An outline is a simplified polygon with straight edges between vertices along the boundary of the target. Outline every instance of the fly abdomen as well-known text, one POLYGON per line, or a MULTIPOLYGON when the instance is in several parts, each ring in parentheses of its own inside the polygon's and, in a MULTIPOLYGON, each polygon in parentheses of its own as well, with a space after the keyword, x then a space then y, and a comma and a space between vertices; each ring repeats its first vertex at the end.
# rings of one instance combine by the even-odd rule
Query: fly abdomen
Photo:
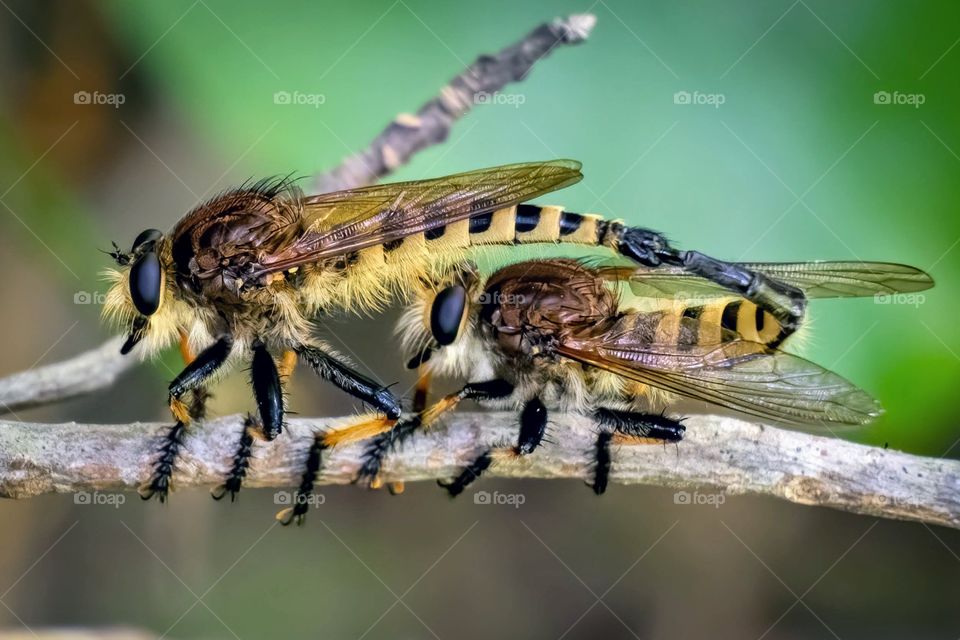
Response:
POLYGON ((600 222, 602 218, 596 215, 569 212, 558 206, 543 206, 528 204, 521 204, 489 212, 482 213, 465 220, 429 230, 422 234, 428 249, 433 245, 445 248, 465 248, 478 245, 506 245, 536 243, 569 243, 593 246, 599 245, 602 239, 600 222))
POLYGON ((441 262, 445 259, 458 260, 464 251, 476 246, 545 243, 549 244, 566 243, 596 246, 606 242, 606 225, 602 217, 592 214, 583 214, 566 211, 561 207, 522 204, 477 214, 467 219, 437 227, 363 250, 374 262, 400 265, 412 267, 411 259, 420 260, 427 257, 433 262, 441 262))
POLYGON ((734 300, 717 303, 723 305, 721 316, 722 329, 732 330, 734 334, 744 340, 760 343, 772 348, 777 348, 793 331, 786 328, 770 313, 751 302, 744 300, 734 300))
POLYGON ((683 306, 665 311, 659 321, 657 329, 657 342, 677 345, 682 348, 686 347, 714 345, 737 340, 759 343, 771 348, 777 348, 792 332, 785 328, 773 315, 751 302, 741 299, 721 299, 704 304, 683 306))

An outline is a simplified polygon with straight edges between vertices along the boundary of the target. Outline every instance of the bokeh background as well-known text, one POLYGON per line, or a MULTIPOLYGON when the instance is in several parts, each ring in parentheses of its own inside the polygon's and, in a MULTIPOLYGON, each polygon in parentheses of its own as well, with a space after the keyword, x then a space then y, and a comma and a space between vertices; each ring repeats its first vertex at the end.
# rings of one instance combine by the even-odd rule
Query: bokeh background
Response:
MULTIPOLYGON (((960 285, 960 119, 960 6, 945 2, 778 0, 766 2, 426 2, 235 2, 179 0, 160 3, 2 0, 0 11, 0 308, 4 374, 55 361, 98 344, 108 335, 98 321, 99 274, 111 239, 124 246, 144 227, 168 228, 198 201, 252 176, 316 173, 363 146, 398 112, 412 112, 480 53, 498 50, 553 16, 591 10, 599 20, 588 44, 559 48, 499 102, 479 106, 456 126, 448 142, 418 155, 396 178, 415 179, 508 162, 563 157, 583 160, 586 180, 549 200, 575 210, 589 210, 663 230, 679 244, 731 259, 880 259, 910 263, 931 271, 938 286, 920 297, 880 304, 873 300, 816 302, 806 354, 858 382, 881 399, 888 413, 872 427, 846 437, 930 456, 960 457, 955 389, 960 381, 960 329, 955 316, 960 285), (320 96, 310 104, 277 104, 275 92, 320 96)), ((276 528, 272 491, 245 491, 237 504, 214 503, 204 491, 180 491, 165 507, 129 496, 122 507, 76 505, 69 494, 0 504, 0 627, 23 634, 53 626, 130 626, 173 638, 340 637, 532 637, 957 638, 960 634, 960 535, 953 531, 872 519, 751 497, 728 498, 721 507, 677 505, 668 489, 614 487, 599 500, 577 482, 487 482, 483 489, 524 495, 520 509, 447 500, 432 484, 410 486, 401 498, 350 487, 324 489, 325 503, 304 529, 276 528)), ((165 383, 180 366, 173 352, 95 396, 18 414, 23 420, 120 422, 165 419, 165 383)), ((344 344, 383 381, 410 381, 387 341, 393 313, 377 319, 331 319, 327 338, 344 344)), ((292 408, 307 416, 351 412, 352 403, 310 375, 300 375, 292 387, 292 408)), ((252 405, 240 375, 218 387, 214 410, 231 414, 252 405)))

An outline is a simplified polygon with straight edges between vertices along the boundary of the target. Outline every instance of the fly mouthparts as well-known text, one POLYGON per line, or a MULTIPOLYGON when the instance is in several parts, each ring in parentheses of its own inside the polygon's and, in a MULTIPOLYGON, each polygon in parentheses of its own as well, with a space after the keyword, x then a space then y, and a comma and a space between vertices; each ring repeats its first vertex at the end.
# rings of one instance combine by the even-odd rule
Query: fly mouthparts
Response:
POLYGON ((136 318, 133 323, 131 330, 120 350, 121 355, 126 355, 141 341, 145 334, 145 330, 149 321, 142 316, 136 318))

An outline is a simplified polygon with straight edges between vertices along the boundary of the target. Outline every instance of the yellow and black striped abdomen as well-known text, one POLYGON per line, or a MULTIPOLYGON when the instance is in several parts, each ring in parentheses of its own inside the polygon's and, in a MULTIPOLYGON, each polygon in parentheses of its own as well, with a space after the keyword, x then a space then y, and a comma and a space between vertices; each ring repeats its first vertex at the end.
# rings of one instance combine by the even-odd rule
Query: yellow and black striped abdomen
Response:
POLYGON ((659 340, 684 346, 720 344, 738 339, 763 344, 771 348, 778 348, 790 334, 773 315, 745 299, 722 299, 699 305, 692 305, 671 309, 664 313, 657 330, 659 340))
POLYGON ((520 204, 491 212, 479 213, 470 218, 353 252, 339 259, 329 268, 312 269, 300 293, 309 315, 334 307, 355 311, 373 311, 382 309, 389 301, 393 292, 409 293, 426 282, 442 277, 451 268, 469 259, 471 248, 491 245, 544 244, 569 243, 590 246, 604 245, 616 250, 614 224, 597 215, 568 212, 561 207, 520 204))
POLYGON ((595 246, 607 243, 608 224, 602 217, 591 214, 581 214, 565 211, 562 207, 521 204, 490 212, 486 212, 461 221, 438 227, 384 246, 386 253, 400 248, 403 244, 423 238, 427 250, 460 249, 481 245, 506 245, 536 243, 569 243, 595 246))

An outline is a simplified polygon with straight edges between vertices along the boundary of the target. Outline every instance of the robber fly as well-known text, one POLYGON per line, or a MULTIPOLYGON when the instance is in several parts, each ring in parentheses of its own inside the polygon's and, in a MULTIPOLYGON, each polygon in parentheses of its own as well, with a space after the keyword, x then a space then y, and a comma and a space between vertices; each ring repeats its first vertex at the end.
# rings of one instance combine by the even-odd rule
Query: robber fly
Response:
POLYGON ((103 312, 127 332, 124 354, 138 346, 144 358, 179 340, 187 367, 169 384, 169 405, 176 422, 167 435, 151 479, 141 487, 141 496, 165 498, 187 423, 203 415, 207 384, 231 358, 249 360, 257 415, 249 418, 242 433, 231 473, 214 496, 235 495, 241 486, 253 438, 273 439, 282 431, 285 412, 282 382, 300 359, 322 377, 383 413, 380 427, 390 427, 401 414, 400 402, 389 390, 355 370, 314 335, 313 321, 326 313, 376 311, 387 305, 394 295, 411 292, 422 279, 434 279, 468 258, 473 246, 563 242, 605 247, 648 268, 669 267, 708 280, 761 306, 787 327, 795 326, 803 313, 804 296, 798 289, 740 265, 712 259, 698 252, 676 250, 657 232, 554 207, 523 204, 527 200, 578 182, 582 178, 578 161, 559 160, 494 167, 430 180, 393 183, 307 197, 286 180, 260 181, 222 194, 190 211, 168 234, 151 228, 138 235, 129 251, 110 252, 120 268, 107 273, 112 283, 103 312))
MULTIPOLYGON (((487 447, 444 487, 456 496, 494 462, 534 452, 545 435, 549 408, 592 416, 599 428, 593 455, 592 489, 599 495, 606 488, 611 465, 611 443, 677 442, 684 436, 684 424, 665 413, 681 398, 699 400, 770 422, 796 426, 862 425, 881 414, 877 401, 842 377, 782 349, 796 332, 756 304, 677 270, 595 265, 567 259, 524 262, 505 267, 485 280, 469 269, 434 287, 423 288, 403 315, 398 328, 412 367, 421 368, 417 403, 423 406, 431 372, 468 381, 461 389, 367 443, 360 476, 376 481, 384 454, 468 397, 488 407, 519 411, 519 433, 516 445, 487 447)), ((810 298, 863 296, 916 291, 933 286, 930 276, 914 268, 891 263, 812 262, 808 263, 757 263, 742 266, 797 287, 810 298)), ((333 441, 330 434, 319 434, 301 493, 310 489, 318 468, 316 456, 333 441)), ((303 515, 295 509, 283 514, 287 520, 303 515)))

